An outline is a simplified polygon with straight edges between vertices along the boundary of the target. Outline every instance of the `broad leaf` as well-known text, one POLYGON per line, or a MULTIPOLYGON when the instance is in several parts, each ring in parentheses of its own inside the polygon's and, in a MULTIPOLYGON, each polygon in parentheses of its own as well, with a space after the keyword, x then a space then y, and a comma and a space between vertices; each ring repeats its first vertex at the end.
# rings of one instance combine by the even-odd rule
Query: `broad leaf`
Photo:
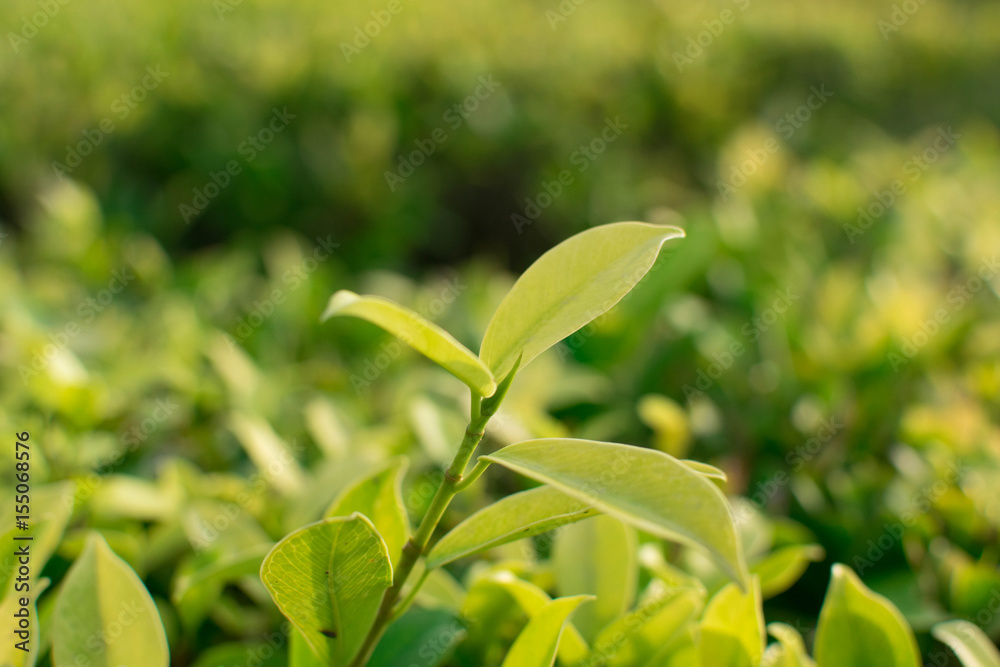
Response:
POLYGON ((802 637, 796 629, 783 623, 772 623, 767 626, 767 631, 781 643, 769 646, 762 661, 762 667, 812 667, 816 665, 807 654, 802 637))
POLYGON ((519 635, 503 662, 501 667, 550 667, 554 664, 563 630, 567 623, 570 615, 580 604, 590 599, 588 596, 576 596, 555 599, 547 603, 529 622, 519 635))
POLYGON ((508 496, 470 516, 444 536, 431 551, 427 558, 427 567, 436 568, 465 556, 545 532, 596 515, 598 511, 588 505, 547 485, 508 496))
POLYGON ((968 621, 958 620, 937 624, 932 629, 932 633, 937 639, 951 648, 965 667, 1000 667, 1000 651, 978 626, 968 621))
POLYGON ((480 355, 495 377, 504 377, 521 354, 523 367, 542 352, 578 330, 611 308, 637 284, 653 265, 663 243, 670 239, 683 237, 684 232, 678 228, 634 222, 622 222, 592 228, 567 239, 544 254, 525 271, 498 307, 485 332, 480 355))
POLYGON ((642 667, 654 660, 667 644, 680 635, 681 631, 700 614, 704 605, 704 595, 698 590, 679 590, 654 581, 655 590, 634 609, 604 628, 595 640, 587 664, 611 667, 642 667))
POLYGON ((437 363, 482 396, 491 396, 496 389, 496 382, 488 367, 473 353, 442 328, 422 317, 417 313, 388 299, 376 296, 361 296, 347 290, 340 290, 332 296, 321 320, 337 316, 351 316, 366 320, 389 332, 414 349, 437 363))
POLYGON ((619 444, 570 439, 538 439, 514 444, 484 458, 545 483, 649 533, 704 549, 730 577, 745 586, 748 577, 732 511, 725 497, 715 484, 680 461, 659 451, 619 444))
POLYGON ((114 553, 101 536, 94 534, 63 581, 52 619, 54 667, 71 667, 80 664, 81 657, 91 667, 118 667, 122 665, 150 667, 167 667, 169 660, 167 641, 157 608, 142 582, 132 568, 114 553))
POLYGON ((900 612, 890 601, 868 589, 847 565, 835 564, 832 571, 832 579, 820 614, 814 651, 814 655, 819 667, 840 667, 844 665, 855 667, 919 667, 921 663, 919 651, 912 631, 900 612))
POLYGON ((766 600, 787 590, 799 579, 808 567, 809 563, 821 561, 825 555, 824 549, 818 545, 792 545, 780 548, 769 554, 750 568, 751 574, 755 574, 760 578, 762 595, 766 600))
POLYGON ((719 591, 710 601, 701 623, 701 663, 703 667, 758 667, 763 655, 765 639, 763 615, 759 583, 755 578, 750 592, 743 592, 735 584, 729 584, 719 591))
POLYGON ((392 568, 385 544, 370 521, 362 515, 356 513, 350 517, 327 518, 295 531, 279 542, 266 557, 261 568, 261 578, 279 609, 301 633, 314 653, 324 665, 345 666, 354 658, 373 623, 384 592, 392 583, 392 568))
POLYGON ((603 627, 630 608, 635 599, 638 574, 635 530, 613 517, 602 515, 585 522, 569 526, 559 531, 552 554, 557 590, 561 596, 586 594, 595 596, 595 600, 576 614, 575 624, 586 639, 593 640, 603 627))
POLYGON ((343 490, 325 512, 324 517, 348 516, 356 512, 364 515, 370 520, 385 543, 393 566, 397 563, 404 545, 410 534, 410 528, 402 495, 402 484, 408 465, 406 458, 399 458, 384 468, 360 480, 343 490))
POLYGON ((423 667, 435 667, 446 659, 451 651, 466 635, 465 628, 455 615, 439 610, 412 609, 391 625, 375 650, 366 667, 407 667, 413 665, 419 665, 423 667))

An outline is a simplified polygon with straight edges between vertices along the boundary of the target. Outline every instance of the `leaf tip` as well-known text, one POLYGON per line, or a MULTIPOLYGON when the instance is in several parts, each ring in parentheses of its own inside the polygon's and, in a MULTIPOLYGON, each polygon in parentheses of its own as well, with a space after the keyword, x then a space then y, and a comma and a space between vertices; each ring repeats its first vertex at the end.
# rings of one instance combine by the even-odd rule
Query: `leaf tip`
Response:
POLYGON ((349 290, 339 290, 331 296, 326 308, 320 318, 320 322, 324 322, 332 317, 338 315, 341 310, 360 299, 359 295, 349 290))

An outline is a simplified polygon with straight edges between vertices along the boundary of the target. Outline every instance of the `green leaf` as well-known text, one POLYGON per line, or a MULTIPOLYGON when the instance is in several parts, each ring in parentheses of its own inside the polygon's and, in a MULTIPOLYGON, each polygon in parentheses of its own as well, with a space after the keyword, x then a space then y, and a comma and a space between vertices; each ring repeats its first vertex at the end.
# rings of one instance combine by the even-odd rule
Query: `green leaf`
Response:
POLYGON ((482 343, 480 356, 496 377, 504 377, 521 354, 523 367, 542 352, 578 330, 611 308, 637 284, 653 265, 663 243, 670 239, 683 237, 684 232, 678 228, 634 222, 621 222, 589 229, 564 241, 544 254, 526 270, 503 300, 489 323, 482 343))
POLYGON ((388 299, 376 296, 361 296, 347 290, 340 290, 332 296, 320 321, 337 316, 352 316, 369 321, 395 336, 414 349, 434 361, 466 384, 481 396, 491 396, 497 388, 494 376, 479 358, 442 328, 422 317, 417 313, 388 299))
POLYGON ((725 497, 715 484, 673 457, 658 451, 625 445, 584 440, 554 438, 525 441, 508 446, 489 456, 482 457, 545 483, 649 533, 704 549, 729 576, 745 586, 748 576, 732 511, 725 497))
POLYGON ((355 512, 362 514, 370 520, 385 543, 393 566, 398 562, 406 541, 410 534, 410 528, 402 495, 402 485, 409 462, 404 458, 398 458, 387 466, 365 477, 343 490, 325 512, 324 517, 348 516, 355 512))
POLYGON ((704 607, 704 596, 700 591, 679 589, 655 581, 653 591, 633 610, 604 628, 595 640, 587 664, 609 667, 643 667, 655 659, 666 645, 670 642, 696 618, 704 607))
POLYGON ((755 577, 750 591, 745 593, 734 584, 727 585, 716 594, 709 603, 701 623, 701 654, 703 667, 758 667, 762 658, 765 640, 762 604, 759 583, 755 577))
POLYGON ((679 461, 694 471, 708 478, 723 481, 727 481, 727 476, 725 472, 718 468, 702 462, 693 460, 683 459, 679 461))
POLYGON ((157 608, 142 582, 132 568, 114 553, 100 535, 93 533, 81 555, 70 569, 62 584, 52 619, 54 667, 75 667, 83 657, 91 667, 118 667, 122 665, 150 667, 167 667, 170 661, 167 641, 157 608))
MULTIPOLYGON (((59 545, 72 513, 76 484, 70 480, 58 483, 43 485, 34 490, 31 498, 32 518, 32 538, 30 542, 32 582, 37 580, 46 564, 59 545)), ((16 558, 4 557, 0 559, 0 597, 9 594, 13 596, 16 579, 12 576, 18 564, 16 558)), ((24 536, 24 532, 14 527, 0 537, 0 554, 9 555, 15 553, 26 541, 15 538, 24 536)), ((13 526, 13 515, 9 525, 13 526)))
POLYGON ((375 650, 366 667, 407 667, 413 665, 419 665, 423 667, 435 667, 446 659, 455 646, 466 636, 466 630, 455 615, 439 610, 412 609, 391 625, 375 650))
MULTIPOLYGON (((480 584, 482 586, 495 585, 513 598, 517 605, 531 620, 552 600, 546 592, 536 585, 517 577, 509 571, 501 571, 491 575, 480 584)), ((574 665, 585 658, 588 652, 587 644, 573 623, 567 623, 564 628, 563 635, 558 648, 558 655, 562 663, 574 665)))
POLYGON ((570 615, 580 604, 590 599, 590 596, 574 596, 554 599, 546 604, 529 622, 518 636, 503 662, 501 667, 550 667, 554 664, 563 630, 567 623, 570 615))
POLYGON ((262 564, 261 578, 279 609, 301 633, 315 654, 324 665, 347 665, 355 656, 374 621, 384 592, 392 584, 392 567, 385 544, 368 518, 358 513, 348 517, 327 518, 293 532, 275 545, 262 564))
POLYGON ((767 631, 781 643, 769 646, 762 661, 762 667, 814 667, 815 663, 808 657, 802 637, 796 629, 783 623, 772 623, 767 626, 767 631))
POLYGON ((430 568, 436 568, 466 556, 538 534, 596 515, 598 510, 547 485, 508 496, 470 516, 444 536, 429 553, 426 564, 430 568))
POLYGON ((769 554, 750 568, 751 574, 757 574, 761 581, 761 588, 764 599, 768 599, 785 591, 798 581, 807 568, 810 562, 820 562, 825 556, 825 551, 820 545, 792 545, 780 548, 769 554))
POLYGON ((958 657, 964 667, 1000 667, 1000 651, 979 627, 969 621, 957 620, 937 624, 932 629, 933 636, 950 647, 958 657))
POLYGON ((832 570, 832 579, 820 615, 814 651, 815 659, 820 667, 841 667, 848 664, 854 667, 919 667, 921 663, 919 651, 912 631, 899 611, 890 601, 868 589, 847 565, 835 564, 832 570))
POLYGON ((567 527, 559 531, 553 550, 552 557, 556 580, 556 589, 562 596, 586 594, 595 596, 596 600, 575 615, 575 624, 586 639, 591 640, 596 637, 602 628, 625 612, 635 600, 638 572, 635 530, 613 517, 600 515, 588 521, 567 527))
POLYGON ((230 420, 230 428, 265 479, 285 495, 294 495, 302 491, 306 476, 287 444, 276 434, 268 422, 257 416, 234 413, 230 420))

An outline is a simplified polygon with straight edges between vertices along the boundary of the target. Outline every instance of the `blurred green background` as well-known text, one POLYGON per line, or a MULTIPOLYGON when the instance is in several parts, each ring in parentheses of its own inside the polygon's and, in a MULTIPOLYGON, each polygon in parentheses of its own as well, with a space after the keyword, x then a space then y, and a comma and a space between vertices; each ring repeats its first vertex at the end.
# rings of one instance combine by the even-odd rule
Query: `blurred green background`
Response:
MULTIPOLYGON (((772 518, 767 536, 794 525, 827 553, 793 588, 767 601, 767 617, 813 628, 832 562, 846 562, 905 612, 927 652, 941 650, 925 631, 946 617, 971 618, 1000 639, 1000 621, 989 605, 1000 596, 1000 433, 997 422, 1000 387, 1000 133, 1000 5, 992 2, 642 2, 332 3, 309 0, 180 0, 162 4, 97 0, 6 0, 0 8, 5 43, 0 50, 0 392, 4 432, 28 430, 42 443, 38 480, 78 480, 71 526, 45 574, 57 582, 94 527, 143 575, 168 623, 176 665, 191 664, 210 647, 249 646, 278 627, 279 615, 248 574, 212 583, 203 608, 182 601, 178 578, 203 566, 196 525, 249 484, 275 447, 295 446, 297 464, 281 470, 239 515, 240 539, 213 541, 216 559, 277 538, 317 516, 344 483, 393 454, 410 455, 411 518, 428 500, 420 493, 460 438, 464 400, 457 383, 408 351, 383 363, 388 339, 364 323, 318 324, 325 301, 339 287, 393 297, 442 324, 473 349, 510 281, 548 247, 589 226, 625 219, 680 224, 689 238, 670 244, 646 280, 620 306, 526 370, 487 448, 528 437, 566 434, 654 446, 719 465, 731 476, 727 490, 772 518)), ((454 504, 449 522, 524 482, 492 470, 487 485, 454 504)))

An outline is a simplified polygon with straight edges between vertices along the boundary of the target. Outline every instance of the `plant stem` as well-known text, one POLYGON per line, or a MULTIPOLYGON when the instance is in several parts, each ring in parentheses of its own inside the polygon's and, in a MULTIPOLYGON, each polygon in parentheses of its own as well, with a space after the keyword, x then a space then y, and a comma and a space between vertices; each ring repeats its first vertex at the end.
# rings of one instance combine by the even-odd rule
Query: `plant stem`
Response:
POLYGON ((480 409, 481 397, 473 393, 470 423, 460 446, 414 535, 407 541, 399 562, 396 566, 392 585, 385 593, 373 625, 350 667, 364 667, 388 625, 393 619, 394 606, 404 586, 419 558, 423 555, 436 528, 453 498, 461 490, 464 472, 475 450, 483 436, 486 425, 491 415, 482 415, 480 409))

